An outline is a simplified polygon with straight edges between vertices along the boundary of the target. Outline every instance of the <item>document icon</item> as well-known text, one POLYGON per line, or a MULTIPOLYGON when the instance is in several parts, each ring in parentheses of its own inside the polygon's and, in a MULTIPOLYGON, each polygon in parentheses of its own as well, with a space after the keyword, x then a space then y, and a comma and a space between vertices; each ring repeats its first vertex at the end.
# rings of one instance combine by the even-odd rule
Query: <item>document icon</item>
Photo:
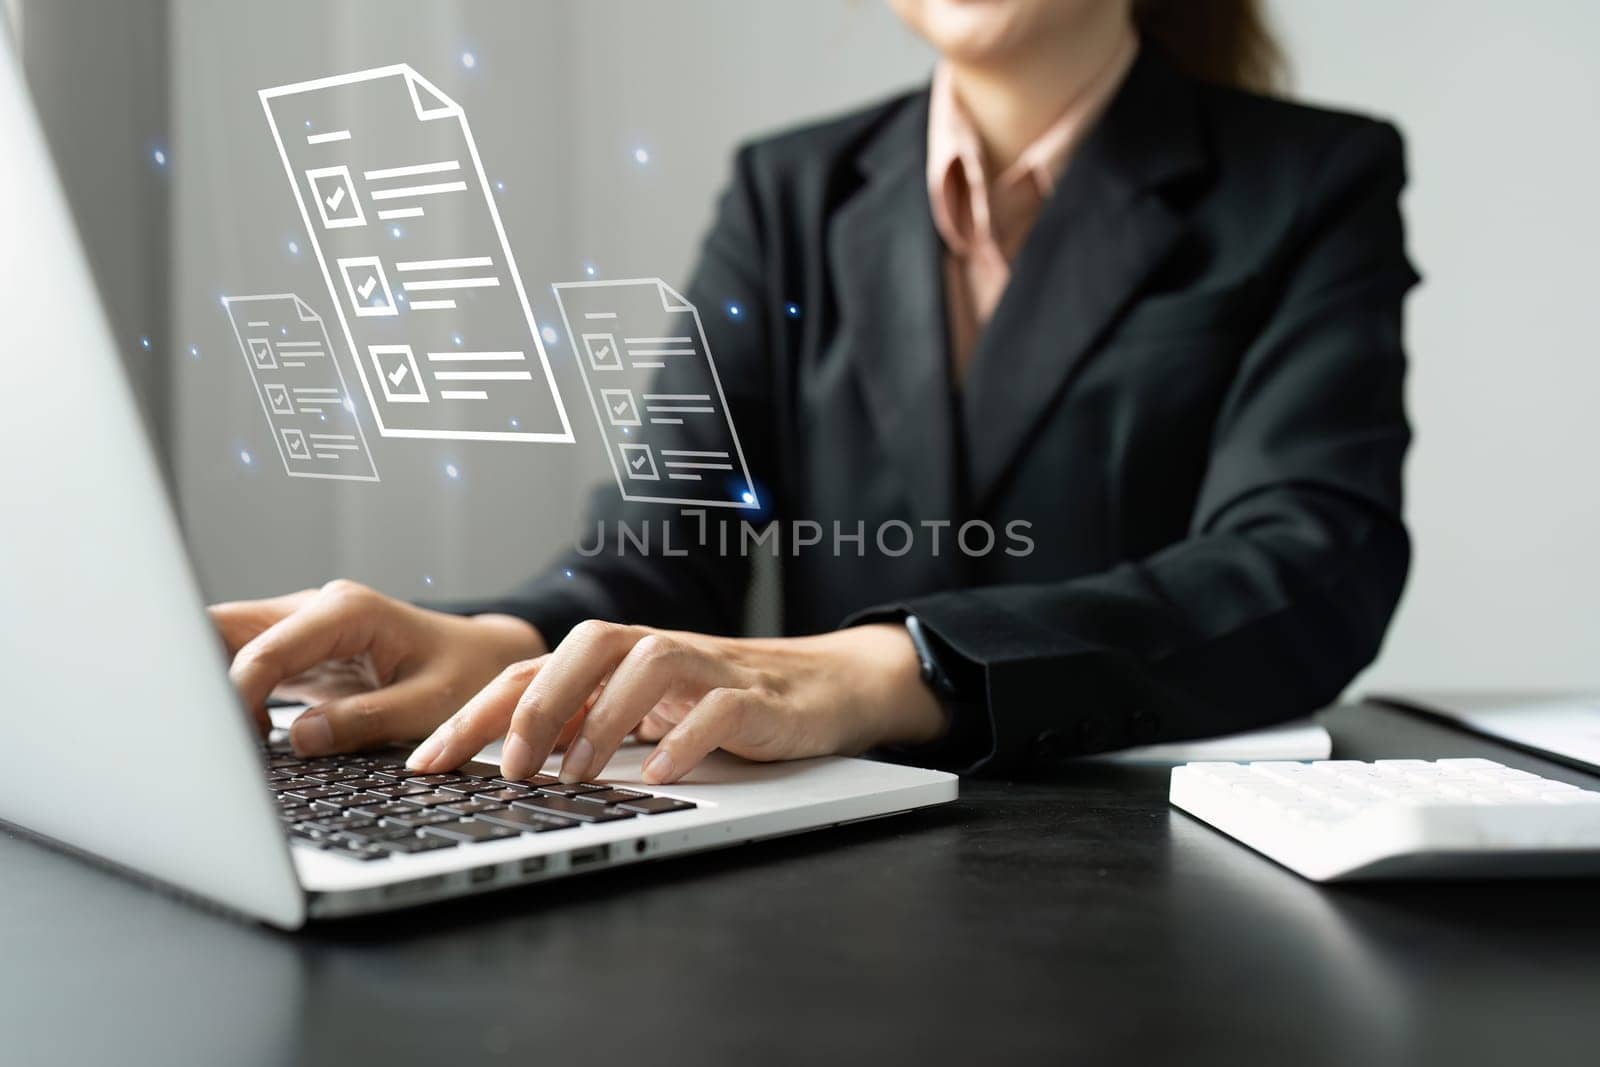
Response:
POLYGON ((259 94, 299 209, 376 423, 384 436, 569 443, 574 438, 464 110, 409 66, 402 64, 263 90, 259 94))
POLYGON ((632 501, 757 509, 759 503, 696 308, 659 278, 565 283, 553 286, 623 498, 632 501))
POLYGON ((379 478, 322 318, 296 295, 282 294, 222 298, 278 450, 289 476, 378 482, 379 478))

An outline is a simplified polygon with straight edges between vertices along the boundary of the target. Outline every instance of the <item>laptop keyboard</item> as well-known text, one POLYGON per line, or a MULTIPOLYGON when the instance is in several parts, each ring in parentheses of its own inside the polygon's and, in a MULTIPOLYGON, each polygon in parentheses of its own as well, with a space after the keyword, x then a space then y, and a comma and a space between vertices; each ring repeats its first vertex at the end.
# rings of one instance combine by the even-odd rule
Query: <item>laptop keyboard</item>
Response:
POLYGON ((515 781, 500 777, 498 767, 472 762, 453 772, 426 775, 406 768, 403 750, 303 759, 292 754, 286 741, 273 741, 265 749, 267 783, 278 803, 279 817, 292 841, 352 860, 366 862, 483 842, 693 809, 694 803, 599 783, 564 784, 545 774, 515 781))

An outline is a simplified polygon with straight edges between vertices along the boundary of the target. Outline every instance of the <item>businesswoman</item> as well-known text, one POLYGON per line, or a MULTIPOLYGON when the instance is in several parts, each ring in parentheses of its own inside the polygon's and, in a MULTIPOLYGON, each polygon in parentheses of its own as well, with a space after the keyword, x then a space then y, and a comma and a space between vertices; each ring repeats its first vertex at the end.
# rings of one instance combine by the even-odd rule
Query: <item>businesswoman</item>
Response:
POLYGON ((674 552, 577 551, 514 595, 457 614, 420 609, 346 582, 273 600, 216 606, 213 616, 235 655, 233 678, 251 708, 286 686, 319 702, 291 731, 303 754, 423 737, 412 766, 443 771, 503 736, 506 772, 523 777, 564 748, 563 777, 596 776, 630 733, 652 744, 645 780, 672 782, 717 747, 762 761, 888 748, 925 763, 1005 774, 1116 746, 1247 729, 1309 712, 1333 698, 1375 654, 1404 582, 1410 550, 1402 516, 1402 298, 1416 280, 1402 247, 1402 144, 1387 124, 1257 96, 1275 55, 1249 0, 891 0, 902 18, 941 52, 930 88, 742 149, 687 295, 702 309, 741 309, 702 317, 763 507, 780 523, 814 522, 827 533, 817 550, 782 553, 785 638, 734 638, 751 561, 666 505, 628 505, 621 518, 675 523, 674 552), (993 545, 960 529, 1021 532, 993 545))

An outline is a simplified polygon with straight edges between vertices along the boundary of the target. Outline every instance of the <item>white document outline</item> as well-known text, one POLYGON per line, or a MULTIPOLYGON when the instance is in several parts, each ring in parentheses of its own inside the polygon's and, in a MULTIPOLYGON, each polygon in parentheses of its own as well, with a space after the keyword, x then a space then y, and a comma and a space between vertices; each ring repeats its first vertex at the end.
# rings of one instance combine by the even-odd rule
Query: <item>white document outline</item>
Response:
MULTIPOLYGON (((618 466, 617 449, 612 448, 608 424, 599 406, 595 388, 590 381, 589 374, 576 350, 581 345, 574 343, 573 348, 597 424, 608 444, 607 455, 622 497, 629 502, 673 504, 694 507, 728 507, 743 510, 759 510, 761 505, 723 389, 697 307, 660 278, 632 278, 556 283, 552 285, 569 342, 582 336, 573 330, 561 292, 566 289, 655 285, 664 311, 689 311, 694 318, 696 330, 724 419, 727 424, 741 473, 749 489, 750 501, 630 496, 623 470, 618 466)), ((621 366, 622 355, 619 350, 618 361, 621 366)))
POLYGON ((276 424, 264 396, 265 391, 255 377, 255 367, 249 345, 239 328, 239 323, 232 309, 232 304, 265 301, 293 301, 302 322, 316 322, 321 332, 328 359, 332 362, 342 396, 348 398, 350 394, 341 369, 333 356, 331 340, 327 332, 326 322, 296 293, 281 293, 245 296, 221 297, 230 325, 251 369, 252 381, 273 439, 288 476, 295 477, 346 481, 381 482, 375 459, 366 438, 360 419, 352 408, 348 409, 355 424, 362 451, 373 471, 372 475, 293 471, 276 424))
POLYGON ((642 451, 649 462, 649 475, 634 473, 630 462, 626 475, 629 480, 659 482, 661 478, 654 459, 654 451, 651 445, 647 443, 618 442, 617 446, 619 451, 625 454, 631 451, 642 451))
POLYGON ((401 63, 259 90, 258 95, 293 194, 330 294, 335 297, 335 309, 380 434, 389 437, 462 440, 514 441, 571 444, 576 440, 543 342, 464 109, 406 63, 401 63), (399 75, 405 80, 417 119, 423 121, 451 117, 458 119, 493 226, 500 242, 505 269, 513 283, 554 406, 562 425, 562 432, 396 429, 386 427, 355 339, 306 204, 282 136, 273 119, 270 102, 274 98, 399 75), (419 86, 441 103, 435 106, 424 105, 419 86))

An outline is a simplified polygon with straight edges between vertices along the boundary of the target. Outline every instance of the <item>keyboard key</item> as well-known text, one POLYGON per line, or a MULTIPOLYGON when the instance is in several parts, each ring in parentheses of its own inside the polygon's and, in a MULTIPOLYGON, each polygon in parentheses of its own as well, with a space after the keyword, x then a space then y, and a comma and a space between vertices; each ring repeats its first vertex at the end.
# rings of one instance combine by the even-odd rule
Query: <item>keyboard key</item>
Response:
POLYGON ((465 817, 504 809, 505 805, 501 803, 475 798, 473 799, 464 799, 459 803, 451 804, 435 809, 442 812, 446 812, 465 817))
POLYGON ((421 810, 413 808, 410 813, 384 816, 382 820, 383 824, 406 829, 417 830, 427 826, 439 825, 459 821, 459 816, 438 810, 421 810))
POLYGON ((424 785, 435 788, 443 785, 456 783, 465 780, 460 776, 453 773, 434 774, 422 775, 409 779, 409 784, 424 785))
POLYGON ((379 841, 372 847, 392 855, 420 853, 456 847, 459 842, 443 838, 415 836, 389 841, 379 841))
POLYGON ((389 780, 367 775, 361 775, 356 777, 346 779, 338 783, 349 789, 365 791, 395 787, 395 783, 389 780))
POLYGON ((444 805, 461 803, 463 798, 458 795, 439 792, 437 793, 432 792, 424 794, 408 796, 403 798, 403 803, 425 808, 430 808, 444 805))
POLYGON ((478 780, 465 780, 441 784, 438 788, 442 791, 468 796, 503 788, 490 781, 478 780))
POLYGON ((558 779, 553 776, 541 774, 537 774, 525 779, 509 779, 502 777, 496 777, 492 779, 496 784, 504 786, 530 786, 539 787, 558 783, 558 779))
POLYGON ((347 767, 334 770, 320 771, 305 773, 304 777, 326 784, 332 784, 341 783, 347 780, 361 778, 361 772, 347 767))
POLYGON ((620 810, 647 815, 675 812, 695 809, 696 805, 692 802, 667 797, 649 796, 641 799, 621 801, 616 805, 620 810))
POLYGON ((426 786, 407 783, 393 785, 371 789, 369 792, 388 798, 395 799, 416 795, 431 793, 432 789, 426 786))
POLYGON ((416 808, 401 801, 368 804, 353 810, 359 813, 380 818, 389 817, 404 817, 417 814, 421 809, 416 808))
POLYGON ((538 787, 541 792, 549 795, 563 797, 574 797, 584 794, 605 791, 608 787, 593 783, 566 783, 555 782, 538 787))
POLYGON ((607 822, 634 817, 636 813, 612 808, 565 797, 536 794, 512 803, 512 807, 516 809, 536 811, 578 820, 582 822, 607 822))
POLYGON ((554 830, 571 828, 579 825, 576 821, 538 811, 519 810, 514 808, 492 813, 485 813, 476 817, 475 821, 508 827, 527 833, 539 833, 554 830))
POLYGON ((310 779, 298 776, 286 779, 270 782, 269 787, 274 793, 282 793, 303 788, 315 788, 323 784, 310 779))
POLYGON ((506 786, 502 785, 476 794, 480 798, 503 802, 507 802, 523 798, 536 791, 530 786, 506 786))
POLYGON ((361 794, 346 794, 342 795, 315 800, 312 805, 315 809, 324 810, 341 811, 367 805, 373 802, 372 797, 361 794))
POLYGON ((286 795, 298 798, 305 801, 313 801, 331 797, 347 795, 349 791, 336 786, 326 786, 318 784, 314 787, 302 787, 287 791, 286 795))
POLYGON ((424 837, 437 837, 459 842, 480 842, 506 839, 518 836, 520 831, 512 828, 476 821, 469 821, 424 828, 421 832, 424 837))
POLYGON ((585 794, 581 798, 590 802, 598 802, 604 804, 620 804, 627 801, 642 800, 650 797, 650 794, 622 788, 614 788, 585 794))

